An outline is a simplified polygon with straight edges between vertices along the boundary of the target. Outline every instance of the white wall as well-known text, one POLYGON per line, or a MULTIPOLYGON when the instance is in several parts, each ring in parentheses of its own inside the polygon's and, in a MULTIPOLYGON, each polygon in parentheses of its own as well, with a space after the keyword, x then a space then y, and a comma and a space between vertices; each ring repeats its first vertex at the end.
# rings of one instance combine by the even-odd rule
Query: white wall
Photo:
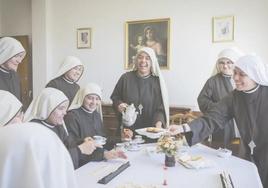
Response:
POLYGON ((49 32, 51 31, 48 30, 47 17, 48 13, 47 8, 48 10, 47 2, 46 0, 42 1, 38 0, 33 0, 32 3, 32 56, 33 64, 32 62, 33 72, 33 93, 35 97, 45 86, 47 80, 48 64, 48 60, 50 56, 52 55, 48 53, 49 46, 47 37, 49 32))
POLYGON ((1 2, 4 0, 0 0, 0 36, 2 36, 2 16, 3 10, 2 12, 3 7, 3 3, 1 2))
POLYGON ((102 0, 59 0, 55 1, 51 0, 47 0, 45 8, 43 3, 37 3, 33 0, 33 20, 38 16, 43 16, 44 20, 37 21, 33 21, 33 41, 44 38, 42 42, 37 44, 40 48, 34 50, 44 55, 35 55, 34 64, 36 64, 34 68, 35 73, 34 78, 34 93, 38 92, 56 71, 63 58, 68 55, 74 55, 79 57, 84 63, 86 67, 86 71, 81 80, 82 85, 88 82, 96 82, 104 88, 104 102, 110 102, 109 97, 120 75, 124 72, 125 48, 125 32, 124 28, 126 21, 151 19, 160 18, 171 18, 171 49, 170 54, 171 66, 170 70, 164 70, 163 73, 167 83, 169 91, 171 105, 175 105, 195 107, 197 106, 196 98, 204 83, 210 75, 218 53, 224 48, 231 46, 238 46, 246 52, 250 52, 254 51, 258 54, 268 63, 268 55, 267 51, 268 43, 268 28, 267 24, 268 12, 268 5, 266 0, 227 0, 223 1, 207 0, 198 1, 194 0, 182 1, 184 0, 127 0, 116 0, 112 1, 102 0), (226 15, 235 15, 235 41, 227 43, 211 43, 211 20, 213 16, 223 16, 226 15), (81 27, 91 27, 93 31, 92 40, 92 49, 76 49, 76 29, 81 27), (40 69, 38 64, 47 62, 47 66, 42 65, 40 69), (47 73, 41 72, 47 69, 47 73), (43 28, 41 32, 39 28, 43 28))
POLYGON ((0 10, 1 10, 0 16, 1 22, 0 21, 1 35, 4 36, 27 35, 31 38, 32 29, 31 28, 31 0, 1 0, 1 6, 0 10))

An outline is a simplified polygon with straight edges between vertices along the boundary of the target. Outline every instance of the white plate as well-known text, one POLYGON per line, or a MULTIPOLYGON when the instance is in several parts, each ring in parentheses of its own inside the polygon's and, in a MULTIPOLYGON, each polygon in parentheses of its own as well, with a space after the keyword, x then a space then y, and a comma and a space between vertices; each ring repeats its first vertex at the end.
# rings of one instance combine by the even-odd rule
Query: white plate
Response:
POLYGON ((167 130, 163 129, 163 131, 156 133, 151 132, 147 132, 147 128, 142 128, 140 129, 136 129, 135 131, 139 134, 145 136, 149 138, 154 139, 160 138, 163 134, 165 134, 167 130))

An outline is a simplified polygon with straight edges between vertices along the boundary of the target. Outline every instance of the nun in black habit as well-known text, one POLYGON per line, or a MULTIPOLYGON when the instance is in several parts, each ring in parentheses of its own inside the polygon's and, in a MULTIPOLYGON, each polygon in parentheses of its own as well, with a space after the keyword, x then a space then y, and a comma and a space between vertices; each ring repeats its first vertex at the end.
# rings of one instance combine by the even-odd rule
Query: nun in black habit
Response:
POLYGON ((89 83, 84 87, 79 90, 73 101, 66 116, 64 117, 65 123, 69 133, 74 139, 78 144, 87 137, 92 137, 96 135, 105 136, 105 133, 102 120, 101 105, 101 88, 97 84, 93 83, 89 83))
POLYGON ((236 86, 236 89, 223 99, 203 116, 191 122, 191 123, 178 126, 174 125, 170 126, 170 131, 175 134, 177 133, 186 132, 186 136, 189 144, 195 144, 201 141, 214 131, 214 129, 218 127, 223 127, 230 119, 234 118, 237 124, 241 137, 241 139, 245 152, 244 156, 249 160, 255 163, 258 169, 264 188, 268 188, 268 141, 267 137, 268 133, 268 100, 267 102, 268 94, 268 65, 263 63, 259 57, 255 55, 246 55, 239 58, 235 65, 234 74, 233 78, 236 86))
MULTIPOLYGON (((238 60, 243 54, 238 48, 233 47, 222 50, 219 54, 216 64, 217 73, 211 77, 207 80, 199 95, 197 99, 200 110, 202 113, 206 113, 211 108, 221 99, 229 94, 235 88, 234 82, 232 78, 234 67, 234 62, 238 60)), ((232 118, 227 124, 229 125, 224 126, 224 129, 215 129, 212 135, 212 141, 223 142, 225 147, 236 137, 240 137, 236 127, 234 120, 232 118)))
POLYGON ((9 92, 4 90, 0 90, 0 127, 16 123, 21 123, 23 119, 22 104, 13 94, 9 92))
POLYGON ((24 58, 26 54, 25 50, 21 44, 20 42, 13 38, 9 37, 5 37, 0 39, 0 88, 1 90, 5 90, 10 92, 14 95, 20 100, 21 100, 20 81, 19 74, 18 76, 17 70, 19 65, 22 61, 24 58))
MULTIPOLYGON (((74 139, 77 144, 82 143, 80 142, 88 137, 101 136, 106 136, 103 124, 102 117, 101 102, 101 98, 102 94, 101 89, 97 84, 93 83, 89 83, 84 87, 79 90, 72 103, 67 114, 64 119, 70 136, 74 139)), ((104 159, 121 158, 127 158, 122 151, 114 150, 109 151, 104 151, 104 159)), ((104 147, 107 149, 111 149, 115 141, 110 139, 108 139, 107 143, 104 147)))
POLYGON ((29 121, 38 123, 44 126, 52 131, 57 134, 64 144, 68 150, 70 154, 74 164, 74 168, 77 168, 81 166, 90 161, 96 161, 103 160, 103 152, 101 148, 97 148, 97 146, 92 139, 88 138, 83 140, 78 146, 74 141, 68 134, 64 123, 64 119, 63 119, 69 105, 69 101, 67 97, 61 91, 54 88, 44 88, 41 92, 32 102, 25 113, 24 121, 29 121))
POLYGON ((133 137, 133 130, 148 127, 164 127, 168 126, 169 122, 169 111, 168 94, 165 82, 160 70, 156 55, 153 49, 148 47, 144 47, 139 50, 136 56, 133 70, 125 73, 121 76, 116 85, 111 96, 113 103, 114 109, 118 115, 118 118, 120 122, 118 129, 118 133, 120 132, 120 128, 126 127, 122 121, 122 112, 125 111, 127 106, 134 104, 135 108, 138 113, 136 120, 132 126, 122 131, 122 138, 127 137, 133 137))
POLYGON ((55 88, 63 92, 68 98, 70 102, 70 105, 73 100, 80 87, 77 83, 81 77, 83 73, 84 67, 82 63, 77 57, 71 56, 67 56, 64 60, 61 66, 56 74, 53 78, 46 86, 46 87, 50 87, 55 88))
POLYGON ((0 133, 0 187, 3 188, 78 188, 76 176, 70 156, 64 145, 63 145, 61 141, 53 132, 46 128, 35 123, 28 122, 26 123, 20 123, 1 128, 0 133))

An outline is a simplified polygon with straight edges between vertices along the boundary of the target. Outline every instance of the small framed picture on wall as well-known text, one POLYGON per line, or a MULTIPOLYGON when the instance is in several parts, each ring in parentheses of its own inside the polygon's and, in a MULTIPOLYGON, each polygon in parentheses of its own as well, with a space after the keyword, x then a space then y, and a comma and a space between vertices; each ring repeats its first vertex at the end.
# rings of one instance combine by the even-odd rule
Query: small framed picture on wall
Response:
POLYGON ((212 42, 229 42, 234 40, 234 16, 223 16, 221 17, 213 17, 212 20, 212 42))
POLYGON ((91 48, 91 36, 92 32, 91 28, 78 28, 77 31, 77 47, 78 49, 87 48, 91 48))

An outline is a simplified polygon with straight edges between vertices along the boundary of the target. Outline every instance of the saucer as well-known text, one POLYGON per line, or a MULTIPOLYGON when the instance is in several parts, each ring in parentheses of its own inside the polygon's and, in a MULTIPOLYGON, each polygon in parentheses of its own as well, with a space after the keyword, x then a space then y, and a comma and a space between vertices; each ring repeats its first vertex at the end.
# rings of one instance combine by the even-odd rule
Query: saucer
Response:
POLYGON ((106 143, 107 138, 106 140, 106 138, 98 135, 94 135, 96 136, 93 136, 95 143, 99 145, 105 145, 106 143))
POLYGON ((95 141, 95 144, 102 146, 106 144, 106 141, 95 141))
POLYGON ((132 141, 138 144, 141 144, 145 142, 146 141, 142 139, 136 140, 135 139, 132 141))
POLYGON ((134 147, 129 146, 127 149, 129 151, 138 151, 142 148, 140 147, 142 146, 138 145, 134 147))

